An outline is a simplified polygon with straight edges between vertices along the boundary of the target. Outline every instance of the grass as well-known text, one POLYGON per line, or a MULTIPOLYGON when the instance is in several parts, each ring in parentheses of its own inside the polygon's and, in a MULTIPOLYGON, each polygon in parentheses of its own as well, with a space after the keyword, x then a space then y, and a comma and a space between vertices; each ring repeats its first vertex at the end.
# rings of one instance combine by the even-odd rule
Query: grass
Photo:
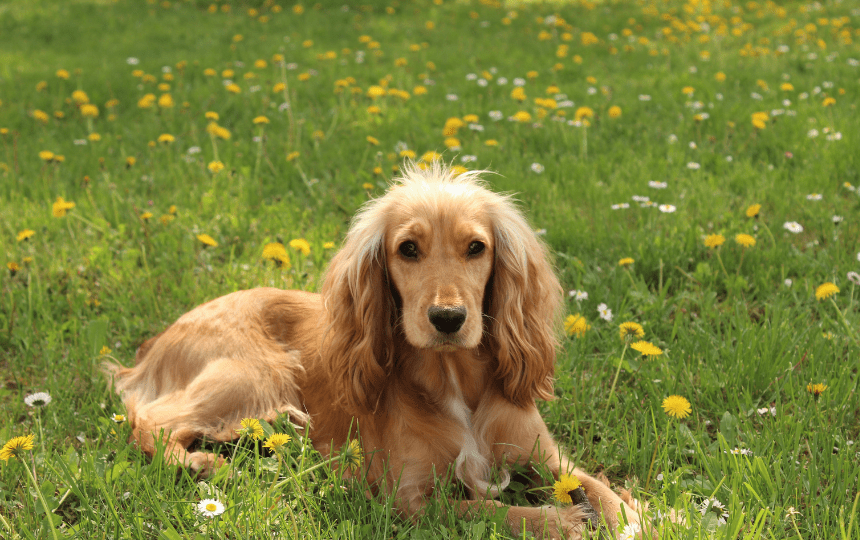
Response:
MULTIPOLYGON (((1 442, 33 434, 33 446, 0 463, 0 534, 4 538, 272 538, 511 538, 500 516, 455 517, 438 501, 415 523, 392 513, 390 498, 366 498, 362 487, 339 479, 327 461, 284 421, 265 428, 293 436, 285 454, 272 454, 250 439, 216 447, 232 460, 225 473, 203 483, 127 445, 128 426, 113 419, 124 410, 98 369, 106 357, 130 364, 136 347, 193 306, 230 291, 264 285, 313 290, 358 206, 382 192, 404 157, 434 152, 458 165, 493 169, 492 188, 516 192, 536 228, 545 229, 563 285, 588 294, 569 297, 569 313, 584 316, 585 331, 569 335, 558 357, 556 401, 540 405, 552 433, 583 469, 602 472, 664 514, 672 508, 686 518, 684 525, 662 521, 661 538, 860 539, 858 374, 860 237, 857 91, 859 11, 847 2, 610 2, 524 3, 387 2, 350 7, 325 2, 296 9, 267 2, 174 2, 13 0, 0 9, 0 148, 0 368, 1 442), (637 321, 662 355, 644 357, 619 340, 619 323, 637 321), (308 254, 287 246, 290 264, 277 267, 262 258, 264 245, 305 238, 308 254), (673 394, 691 402, 690 416, 671 418, 661 406, 673 394), (211 519, 196 509, 202 499, 216 499, 227 508, 211 519), (44 406, 27 406, 25 397, 43 390, 53 398, 44 406), (52 214, 58 197, 76 204, 60 218, 52 214), (708 235, 723 235, 723 245, 707 247, 708 235), (752 235, 755 245, 738 245, 737 234, 752 235), (230 135, 210 128, 209 111, 230 135), (598 316, 599 303, 612 311, 611 321, 598 316), (752 204, 761 204, 756 218, 745 215, 752 204), (825 282, 832 296, 815 296, 825 282)), ((550 499, 549 486, 531 491, 516 482, 505 500, 541 503, 550 499)))

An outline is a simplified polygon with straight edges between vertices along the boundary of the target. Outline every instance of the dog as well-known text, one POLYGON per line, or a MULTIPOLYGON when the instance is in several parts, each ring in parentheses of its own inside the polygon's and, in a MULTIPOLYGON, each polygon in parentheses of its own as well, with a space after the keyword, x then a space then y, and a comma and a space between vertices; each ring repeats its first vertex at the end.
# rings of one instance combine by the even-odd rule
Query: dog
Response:
POLYGON ((542 462, 556 475, 571 473, 580 480, 588 501, 581 506, 507 507, 506 520, 518 536, 524 528, 540 537, 581 538, 596 508, 612 532, 619 526, 622 511, 628 521, 639 521, 629 494, 623 499, 604 481, 585 474, 560 453, 536 407, 536 400, 552 400, 554 369, 561 316, 562 290, 551 265, 548 252, 510 196, 489 191, 479 170, 459 174, 438 160, 425 168, 408 163, 384 196, 367 202, 353 219, 341 250, 334 256, 326 272, 320 294, 265 288, 234 292, 193 309, 138 349, 133 369, 109 365, 115 387, 125 401, 134 441, 149 456, 162 446, 166 460, 208 477, 225 461, 215 454, 187 450, 193 441, 203 437, 220 442, 236 439, 242 418, 274 419, 285 414, 296 424, 306 426, 317 451, 330 456, 358 431, 363 454, 376 456, 364 462, 361 473, 377 489, 394 496, 396 509, 408 516, 420 515, 434 491, 434 475, 450 471, 466 489, 470 499, 453 502, 460 514, 503 507, 495 498, 508 483, 510 467, 542 462))

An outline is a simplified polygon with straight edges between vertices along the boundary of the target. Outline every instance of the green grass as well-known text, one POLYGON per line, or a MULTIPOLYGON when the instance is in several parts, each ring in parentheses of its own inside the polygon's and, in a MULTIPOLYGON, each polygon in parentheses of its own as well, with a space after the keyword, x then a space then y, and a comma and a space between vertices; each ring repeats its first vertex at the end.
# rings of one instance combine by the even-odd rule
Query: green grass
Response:
MULTIPOLYGON (((342 1, 278 10, 271 1, 238 3, 175 2, 13 1, 0 6, 0 309, 0 442, 32 433, 35 448, 0 464, 0 535, 4 538, 270 538, 276 530, 281 538, 511 538, 499 515, 459 519, 437 502, 415 523, 395 515, 390 498, 366 498, 362 487, 345 481, 285 422, 272 428, 295 436, 282 463, 250 441, 217 446, 233 463, 211 481, 201 482, 127 445, 128 427, 110 420, 124 409, 98 369, 106 356, 130 365, 136 347, 195 305, 237 289, 266 285, 313 290, 359 205, 383 192, 405 148, 499 173, 487 177, 495 190, 516 192, 535 228, 545 229, 565 289, 587 291, 587 300, 568 299, 568 311, 584 315, 590 329, 567 339, 558 357, 556 401, 540 405, 552 433, 583 469, 605 472, 617 487, 630 487, 655 510, 680 512, 686 524, 663 523, 661 538, 860 539, 858 499, 860 296, 848 273, 860 270, 860 156, 857 152, 860 12, 845 2, 627 2, 526 4, 395 2, 342 8, 342 1), (619 323, 637 321, 663 354, 646 360, 619 341, 619 323), (306 238, 311 253, 290 252, 291 268, 275 268, 261 257, 265 244, 306 238), (693 414, 679 421, 664 414, 661 401, 674 393, 690 400, 693 414), (474 114, 456 134, 461 150, 447 150, 443 130, 447 120, 474 114), (209 519, 195 509, 204 497, 224 502, 225 514, 209 519), (71 95, 79 89, 98 107, 98 117, 86 119, 71 95), (209 136, 205 112, 216 112, 230 139, 209 136), (698 510, 710 496, 725 504, 728 521, 698 510), (138 106, 148 93, 173 96, 174 107, 138 106), (374 84, 409 92, 408 98, 366 96, 374 84), (26 395, 47 390, 53 401, 40 409, 24 405, 26 395), (51 215, 57 196, 76 204, 63 218, 51 215), (593 109, 588 127, 570 123, 580 106, 593 109), (816 300, 816 288, 829 281, 840 288, 831 298, 816 300), (744 249, 734 241, 739 233, 752 234, 757 244, 744 249), (519 77, 527 97, 522 103, 510 96, 519 77), (719 249, 704 246, 709 234, 726 236, 719 249), (768 112, 763 130, 751 124, 755 112, 768 112), (597 316, 601 302, 613 311, 612 322, 597 316), (816 382, 828 387, 817 399, 806 388, 816 382), (195 237, 208 233, 219 245, 207 248, 195 237), (527 123, 507 120, 520 110, 533 116, 527 123), (41 160, 42 150, 65 157, 62 162, 41 160), (751 204, 763 205, 757 219, 744 215, 751 204), (235 81, 242 93, 227 92, 225 78, 235 81), (796 235, 782 226, 787 221, 803 225, 796 235), (642 207, 632 196, 648 196, 654 204, 642 207), (214 174, 207 166, 217 159, 226 167, 214 174), (550 96, 560 108, 534 102, 550 96), (599 41, 585 46, 588 31, 599 41)), ((516 485, 505 500, 543 503, 551 495, 516 485)))

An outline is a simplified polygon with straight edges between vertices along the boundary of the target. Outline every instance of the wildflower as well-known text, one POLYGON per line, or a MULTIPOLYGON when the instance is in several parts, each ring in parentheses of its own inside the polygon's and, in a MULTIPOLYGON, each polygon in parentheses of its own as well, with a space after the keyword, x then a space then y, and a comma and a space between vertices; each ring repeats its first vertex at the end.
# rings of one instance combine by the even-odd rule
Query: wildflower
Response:
POLYGON ((38 393, 31 394, 25 397, 24 401, 27 406, 32 407, 42 407, 48 405, 52 400, 51 396, 45 392, 36 392, 38 393))
POLYGON ((658 208, 662 213, 672 213, 676 211, 676 207, 674 205, 668 204, 662 204, 658 206, 658 208))
POLYGON ((701 165, 699 163, 695 162, 688 162, 686 166, 687 166, 687 168, 692 170, 696 170, 700 169, 701 165))
POLYGON ((748 218, 758 217, 761 208, 761 204, 753 204, 746 209, 745 213, 748 218))
POLYGON ((196 236, 197 240, 204 244, 204 246, 217 247, 218 243, 208 234, 200 234, 196 236))
POLYGON ((259 440, 264 434, 264 432, 261 423, 256 418, 244 418, 240 423, 241 427, 242 428, 236 431, 242 436, 247 436, 252 439, 259 440))
POLYGON ((99 114, 99 108, 95 105, 90 104, 86 104, 81 106, 80 110, 82 117, 96 118, 99 114))
POLYGON ((512 120, 519 122, 529 122, 532 118, 531 114, 525 111, 519 111, 509 118, 512 120))
POLYGON ((817 193, 811 193, 813 194, 808 194, 806 197, 807 200, 814 201, 818 201, 822 200, 823 196, 821 194, 817 193))
POLYGON ((818 286, 815 293, 816 299, 820 300, 829 298, 831 296, 840 292, 839 288, 835 284, 831 282, 826 282, 819 286, 818 286))
POLYGON ((633 258, 627 257, 626 257, 619 260, 618 265, 623 267, 631 265, 635 262, 633 258))
POLYGON ((66 201, 61 197, 58 196, 52 207, 52 213, 54 217, 65 217, 67 210, 75 208, 76 204, 70 201, 66 201))
POLYGON ((822 106, 827 107, 834 105, 836 102, 835 98, 831 97, 828 97, 823 100, 822 105, 822 106))
POLYGON ((773 407, 765 407, 757 409, 757 413, 760 415, 764 415, 768 413, 769 412, 772 416, 776 416, 776 408, 775 406, 773 407))
POLYGON ((157 103, 160 108, 172 108, 175 104, 174 100, 170 94, 162 94, 158 99, 157 103))
POLYGON ((622 115, 622 111, 620 107, 618 106, 613 106, 609 108, 608 113, 609 117, 614 119, 618 118, 622 115))
POLYGON ((747 449, 743 449, 736 447, 729 451, 732 455, 742 455, 749 456, 753 454, 752 450, 747 449))
POLYGON ((89 103, 89 98, 85 91, 79 90, 74 90, 71 95, 72 99, 77 105, 81 105, 89 103))
POLYGON ((296 151, 287 154, 286 159, 289 162, 294 160, 300 156, 300 153, 296 151))
POLYGON ((45 150, 39 152, 39 158, 46 162, 50 162, 54 159, 55 155, 54 153, 50 151, 45 150))
POLYGON ((756 112, 751 115, 751 122, 753 126, 757 129, 765 129, 767 125, 769 118, 769 114, 766 112, 756 112))
POLYGON ((662 407, 667 415, 680 419, 686 418, 691 412, 691 404, 687 399, 679 395, 671 395, 663 400, 662 407))
POLYGON ((132 156, 126 158, 126 168, 130 168, 135 165, 136 161, 136 158, 132 156))
POLYGON ((538 174, 542 173, 545 169, 543 165, 539 163, 533 163, 530 168, 534 172, 538 174))
POLYGON ((816 399, 829 387, 822 383, 809 383, 806 388, 808 392, 813 394, 816 399))
POLYGON ((157 140, 159 143, 168 144, 172 143, 175 141, 175 137, 173 135, 165 133, 160 135, 157 140))
POLYGON ((225 168, 225 165, 220 161, 211 161, 207 166, 208 170, 213 173, 216 174, 221 171, 225 168))
POLYGON ((492 147, 499 146, 499 142, 497 140, 493 139, 489 139, 484 142, 485 146, 492 147))
POLYGON ((664 189, 668 186, 667 182, 655 181, 653 180, 648 182, 649 187, 656 189, 664 189))
POLYGON ((561 474, 558 481, 554 483, 553 487, 555 500, 562 503, 572 503, 571 493, 581 487, 581 482, 576 476, 564 474, 561 474))
POLYGON ((366 139, 368 143, 372 145, 377 146, 379 145, 379 140, 374 137, 371 136, 367 136, 366 139))
POLYGON ((643 327, 639 324, 635 322, 628 321, 621 324, 619 328, 620 328, 620 338, 623 340, 632 339, 634 338, 641 339, 645 334, 643 327))
POLYGON ((851 271, 847 273, 847 279, 856 285, 860 285, 860 275, 856 272, 851 271))
POLYGON ((311 250, 310 245, 304 238, 297 238, 299 239, 294 239, 289 242, 290 247, 296 250, 301 252, 305 256, 309 255, 311 250))
POLYGON ((721 246, 725 241, 725 237, 720 234, 712 234, 705 237, 704 242, 705 246, 711 248, 716 248, 721 246))
POLYGON ((100 356, 104 356, 108 355, 112 352, 110 348, 106 345, 105 345, 100 349, 99 354, 100 356))
POLYGON ((257 125, 264 124, 268 124, 270 123, 269 119, 265 116, 261 115, 262 116, 258 116, 253 119, 253 124, 257 125))
POLYGON ((59 78, 66 80, 68 80, 70 76, 69 72, 64 69, 60 69, 56 71, 55 75, 59 78))
POLYGON ((795 234, 799 234, 799 233, 803 232, 804 228, 799 223, 795 222, 785 222, 783 226, 786 230, 795 234))
POLYGON ((580 301, 584 300, 588 298, 588 293, 584 291, 576 290, 572 290, 570 291, 569 292, 569 296, 574 298, 576 301, 580 301))
POLYGON ((745 248, 751 247, 756 244, 756 240, 753 236, 746 234, 741 234, 735 235, 735 242, 745 248))
POLYGON ((116 423, 119 424, 124 423, 126 420, 126 416, 122 414, 116 413, 111 416, 111 420, 116 423))
POLYGON ((0 459, 7 462, 11 458, 21 458, 21 453, 24 451, 32 450, 34 446, 34 434, 29 434, 31 435, 16 437, 11 439, 5 443, 0 453, 0 459))
POLYGON ((141 219, 145 221, 150 219, 154 216, 153 215, 152 213, 147 211, 148 212, 144 212, 138 217, 141 219))
POLYGON ((290 436, 286 434, 274 433, 268 437, 263 445, 266 448, 277 454, 284 450, 286 445, 290 442, 291 438, 290 436))
POLYGON ((20 269, 20 266, 15 262, 14 261, 10 261, 8 262, 7 263, 7 267, 11 275, 13 278, 20 269))
POLYGON ((651 343, 646 341, 639 341, 632 344, 631 348, 639 352, 644 356, 657 356, 662 355, 663 351, 651 343))
POLYGON ((714 513, 718 516, 717 524, 720 525, 726 524, 729 514, 725 510, 725 505, 715 498, 711 497, 703 502, 699 512, 704 516, 710 511, 714 513))
POLYGON ((262 258, 274 261, 279 266, 287 268, 290 268, 290 260, 283 244, 277 242, 269 243, 264 246, 262 258))
POLYGON ((214 517, 221 514, 226 510, 223 504, 217 500, 213 499, 202 499, 197 505, 197 509, 204 517, 214 517))
POLYGON ((618 540, 635 540, 639 538, 638 534, 641 530, 639 524, 635 522, 631 522, 626 525, 619 534, 618 540))
POLYGON ((593 109, 584 106, 578 108, 575 112, 574 119, 575 117, 575 121, 581 121, 588 118, 593 118, 594 114, 593 109))
POLYGON ((578 313, 574 315, 569 315, 566 319, 564 325, 569 336, 581 337, 592 327, 587 323, 586 319, 578 313))
POLYGON ((35 235, 35 231, 27 229, 24 229, 17 234, 17 241, 19 242, 28 240, 33 236, 35 235))
POLYGON ((611 321, 613 317, 611 309, 609 309, 605 303, 600 303, 597 308, 599 313, 600 318, 607 321, 611 321))
POLYGON ((363 459, 363 453, 362 448, 358 440, 353 439, 345 446, 341 453, 341 458, 349 470, 355 471, 362 465, 363 459))

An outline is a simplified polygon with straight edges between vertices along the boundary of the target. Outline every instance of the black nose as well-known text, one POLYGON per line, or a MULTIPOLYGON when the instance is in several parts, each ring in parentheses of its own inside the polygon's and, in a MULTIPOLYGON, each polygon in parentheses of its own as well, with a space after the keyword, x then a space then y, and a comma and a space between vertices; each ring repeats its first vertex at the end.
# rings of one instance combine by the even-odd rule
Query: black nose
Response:
POLYGON ((431 306, 428 310, 427 314, 430 321, 439 332, 451 334, 458 331, 462 326, 465 321, 467 313, 465 306, 456 306, 452 307, 442 306, 431 306))

